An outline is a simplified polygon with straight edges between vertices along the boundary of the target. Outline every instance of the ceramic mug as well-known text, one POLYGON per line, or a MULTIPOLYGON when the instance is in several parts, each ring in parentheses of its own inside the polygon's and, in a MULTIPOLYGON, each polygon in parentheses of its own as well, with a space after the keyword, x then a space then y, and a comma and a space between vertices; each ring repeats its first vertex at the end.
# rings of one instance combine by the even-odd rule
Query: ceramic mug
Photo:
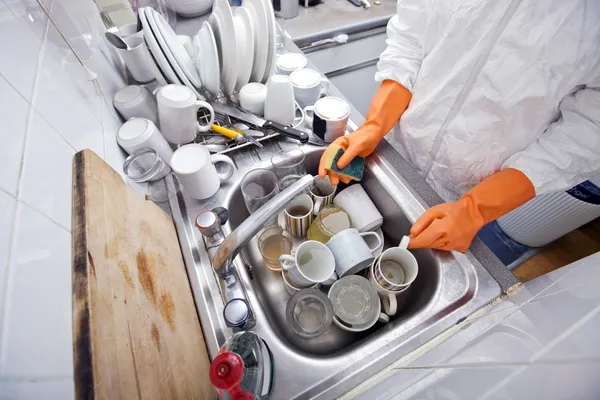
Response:
POLYGON ((116 93, 113 99, 113 105, 125 121, 135 117, 145 118, 151 121, 156 125, 158 125, 158 115, 156 99, 145 87, 136 85, 130 85, 123 88, 116 93))
POLYGON ((264 115, 265 119, 285 125, 291 125, 295 122, 296 109, 292 84, 288 76, 284 75, 272 75, 267 84, 266 96, 264 108, 264 115))
MULTIPOLYGON (((282 277, 286 291, 289 293, 287 294, 293 295, 297 292, 305 288, 300 287, 296 286, 290 282, 285 271, 281 271, 282 277)), ((312 288, 318 289, 319 285, 318 283, 315 284, 309 287, 312 288)))
POLYGON ((298 237, 302 237, 306 236, 309 227, 312 221, 313 209, 313 202, 310 196, 306 194, 301 194, 292 200, 284 210, 285 222, 286 230, 293 236, 298 237))
POLYGON ((374 277, 374 269, 378 259, 377 257, 374 262, 371 264, 369 272, 369 279, 371 283, 376 290, 381 300, 384 310, 387 315, 392 316, 397 313, 398 307, 399 302, 397 296, 406 291, 409 287, 396 291, 392 291, 384 288, 378 283, 374 277))
POLYGON ((374 230, 380 227, 383 223, 383 217, 364 189, 360 184, 354 184, 343 190, 334 198, 333 203, 347 212, 350 218, 352 227, 357 229, 362 232, 367 231, 374 230))
POLYGON ((147 66, 154 62, 153 59, 142 37, 136 36, 123 37, 123 41, 128 45, 129 49, 123 49, 115 48, 119 55, 121 56, 131 75, 137 82, 146 83, 153 81, 155 77, 152 69, 147 66))
POLYGON ((330 249, 334 256, 336 264, 336 272, 339 277, 355 274, 368 267, 374 261, 373 251, 380 245, 380 237, 374 232, 369 232, 361 233, 357 230, 352 228, 341 231, 334 236, 327 242, 326 246, 330 249), (364 236, 373 236, 372 239, 377 241, 376 246, 370 248, 364 240, 364 236))
POLYGON ((211 129, 214 121, 214 111, 211 105, 207 102, 198 100, 192 90, 185 86, 174 84, 170 84, 164 86, 158 90, 157 95, 158 112, 161 131, 166 139, 171 143, 178 144, 184 144, 193 142, 196 137, 197 132, 205 132, 211 129), (198 112, 202 107, 203 113, 209 116, 208 121, 202 125, 198 123, 198 112))
POLYGON ((235 171, 235 166, 232 160, 228 156, 216 154, 211 155, 205 147, 200 144, 190 144, 179 147, 174 153, 171 159, 171 165, 181 184, 189 196, 196 199, 205 199, 211 197, 219 190, 221 182, 229 179, 235 171), (219 163, 223 165, 219 168, 225 171, 220 174, 214 166, 219 163))
POLYGON ((264 116, 265 103, 267 94, 267 89, 265 85, 259 82, 251 82, 242 87, 239 93, 240 106, 245 110, 250 112, 260 117, 264 116))
POLYGON ((161 133, 153 122, 144 118, 132 118, 124 123, 118 130, 117 139, 117 143, 129 154, 133 154, 139 150, 146 148, 152 149, 169 165, 171 165, 171 159, 173 155, 173 150, 164 138, 161 133))
POLYGON ((313 211, 313 215, 318 215, 321 209, 328 205, 332 205, 337 186, 331 184, 330 180, 327 178, 321 178, 317 176, 314 180, 314 184, 310 191, 311 196, 314 204, 313 211))
POLYGON ((336 139, 345 135, 350 112, 350 107, 347 102, 340 98, 328 96, 320 99, 315 102, 314 106, 308 106, 304 108, 305 118, 312 127, 313 133, 320 139, 328 143, 332 142, 336 139))
POLYGON ((408 236, 404 236, 401 241, 398 247, 389 248, 383 252, 377 261, 373 269, 373 277, 375 282, 381 287, 388 290, 398 292, 403 290, 410 286, 416 278, 418 274, 418 262, 412 253, 407 249, 410 239, 408 236))
POLYGON ((304 288, 312 286, 315 284, 327 281, 331 278, 335 268, 335 260, 333 254, 326 246, 319 242, 310 240, 302 243, 297 249, 294 255, 285 254, 280 256, 279 261, 282 269, 286 271, 288 279, 293 285, 304 288))
POLYGON ((295 98, 301 107, 313 106, 319 98, 329 90, 330 81, 321 76, 319 72, 309 68, 304 68, 290 73, 290 78, 293 86, 295 98))
POLYGON ((276 65, 277 73, 283 75, 289 75, 293 72, 300 69, 305 68, 307 64, 307 58, 303 55, 299 53, 288 52, 278 55, 276 59, 276 65))

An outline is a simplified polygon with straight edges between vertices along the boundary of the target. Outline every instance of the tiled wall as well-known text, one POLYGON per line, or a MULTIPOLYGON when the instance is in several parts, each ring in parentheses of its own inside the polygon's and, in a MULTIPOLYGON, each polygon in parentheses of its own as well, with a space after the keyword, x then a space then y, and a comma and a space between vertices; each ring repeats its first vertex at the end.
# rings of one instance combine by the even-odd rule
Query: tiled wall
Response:
POLYGON ((418 357, 411 356, 399 362, 378 380, 365 385, 366 391, 355 396, 359 399, 415 399, 460 399, 499 400, 539 399, 553 400, 572 399, 600 399, 600 282, 600 252, 583 260, 526 283, 522 289, 463 322, 449 338, 418 357))
POLYGON ((120 172, 125 155, 116 144, 115 135, 120 123, 110 104, 113 93, 125 84, 120 72, 120 65, 116 63, 102 36, 103 30, 96 6, 92 0, 0 0, 0 169, 0 399, 67 399, 73 396, 71 296, 71 164, 74 153, 84 148, 92 149, 120 172), (91 70, 99 74, 98 87, 87 80, 64 36, 91 70), (54 18, 59 30, 48 20, 44 8, 54 18))

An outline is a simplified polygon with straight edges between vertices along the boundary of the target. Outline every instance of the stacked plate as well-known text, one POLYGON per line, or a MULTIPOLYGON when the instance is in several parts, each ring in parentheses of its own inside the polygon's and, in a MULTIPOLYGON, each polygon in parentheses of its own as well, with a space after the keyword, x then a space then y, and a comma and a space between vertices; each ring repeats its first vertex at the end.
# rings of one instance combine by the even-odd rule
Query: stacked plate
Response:
POLYGON ((227 0, 215 0, 212 13, 208 22, 204 22, 198 33, 193 39, 192 54, 188 53, 162 15, 148 7, 138 9, 139 17, 142 24, 144 38, 156 65, 151 67, 157 80, 161 85, 172 83, 185 85, 194 91, 199 98, 203 98, 201 93, 206 92, 216 96, 220 89, 228 96, 249 82, 267 82, 273 68, 276 51, 276 27, 274 11, 270 0, 244 0, 242 6, 232 9, 227 0))

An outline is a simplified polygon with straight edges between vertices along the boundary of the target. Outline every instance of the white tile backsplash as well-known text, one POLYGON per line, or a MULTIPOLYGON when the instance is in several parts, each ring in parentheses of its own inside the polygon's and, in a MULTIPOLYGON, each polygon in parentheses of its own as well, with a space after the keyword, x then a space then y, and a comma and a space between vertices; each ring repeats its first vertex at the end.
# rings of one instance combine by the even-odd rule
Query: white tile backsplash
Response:
POLYGON ((69 378, 64 379, 50 380, 31 380, 9 381, 0 382, 0 399, 7 400, 38 400, 42 399, 53 400, 69 400, 74 399, 73 379, 69 378))
MULTIPOLYGON (((16 206, 16 200, 8 194, 0 190, 0 221, 3 221, 0 224, 0 343, 1 343, 3 320, 3 308, 5 292, 9 285, 7 284, 6 280, 12 236, 16 206)), ((0 360, 2 355, 2 350, 0 345, 0 360)))
POLYGON ((71 236, 69 232, 39 213, 20 202, 17 208, 19 222, 15 232, 16 237, 14 251, 11 257, 9 275, 9 287, 5 309, 5 319, 6 324, 3 334, 0 376, 19 377, 35 376, 42 377, 68 377, 73 375, 72 352, 71 278, 71 236))

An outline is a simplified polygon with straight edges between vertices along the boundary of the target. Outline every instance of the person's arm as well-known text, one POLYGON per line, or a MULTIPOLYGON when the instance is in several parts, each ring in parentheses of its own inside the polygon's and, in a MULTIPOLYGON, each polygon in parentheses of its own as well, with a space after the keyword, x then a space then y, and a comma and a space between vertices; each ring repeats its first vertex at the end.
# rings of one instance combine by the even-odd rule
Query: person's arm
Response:
POLYGON ((415 222, 410 232, 411 240, 409 248, 432 248, 465 252, 476 234, 483 226, 520 206, 538 194, 566 190, 600 173, 600 80, 564 98, 560 105, 560 118, 549 126, 542 136, 523 150, 509 157, 503 165, 502 170, 487 178, 468 192, 456 202, 437 205, 428 210, 415 222))
MULTIPOLYGON (((370 105, 365 121, 361 127, 349 135, 336 139, 333 144, 342 147, 345 151, 343 156, 339 159, 337 165, 340 169, 345 167, 357 156, 366 157, 372 153, 378 144, 398 121, 410 102, 411 96, 411 90, 420 68, 423 52, 421 44, 427 21, 429 0, 399 0, 397 6, 397 14, 390 19, 387 28, 387 47, 380 57, 378 68, 375 79, 382 83, 370 105)), ((319 175, 323 178, 328 174, 332 184, 338 185, 340 177, 334 172, 324 170, 326 152, 322 156, 319 168, 319 175)), ((341 178, 346 184, 350 181, 346 178, 341 178)))

